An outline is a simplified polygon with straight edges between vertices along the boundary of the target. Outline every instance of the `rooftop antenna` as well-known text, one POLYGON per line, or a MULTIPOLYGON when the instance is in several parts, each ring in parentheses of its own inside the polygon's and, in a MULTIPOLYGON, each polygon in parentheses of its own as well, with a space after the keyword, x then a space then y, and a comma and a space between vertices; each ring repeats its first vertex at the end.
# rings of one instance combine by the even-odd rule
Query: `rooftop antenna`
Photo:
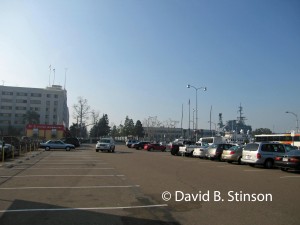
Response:
POLYGON ((68 68, 65 68, 65 78, 64 85, 64 89, 65 91, 66 83, 66 76, 68 68))
POLYGON ((53 83, 54 86, 55 78, 55 67, 53 70, 54 74, 53 83))

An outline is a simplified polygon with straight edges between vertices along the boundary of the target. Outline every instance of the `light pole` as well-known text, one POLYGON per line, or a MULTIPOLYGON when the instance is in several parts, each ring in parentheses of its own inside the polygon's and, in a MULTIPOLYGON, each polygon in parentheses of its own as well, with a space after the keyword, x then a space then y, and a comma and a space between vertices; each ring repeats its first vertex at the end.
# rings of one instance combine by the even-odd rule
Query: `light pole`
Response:
POLYGON ((198 125, 198 108, 197 104, 198 106, 197 100, 197 96, 198 90, 203 89, 205 91, 207 91, 207 87, 201 87, 197 88, 189 84, 188 83, 187 88, 194 88, 196 91, 196 127, 195 125, 196 133, 196 138, 197 140, 198 125))
POLYGON ((298 118, 297 114, 294 113, 289 111, 286 111, 286 113, 289 113, 295 116, 296 118, 296 132, 299 133, 299 129, 298 118))

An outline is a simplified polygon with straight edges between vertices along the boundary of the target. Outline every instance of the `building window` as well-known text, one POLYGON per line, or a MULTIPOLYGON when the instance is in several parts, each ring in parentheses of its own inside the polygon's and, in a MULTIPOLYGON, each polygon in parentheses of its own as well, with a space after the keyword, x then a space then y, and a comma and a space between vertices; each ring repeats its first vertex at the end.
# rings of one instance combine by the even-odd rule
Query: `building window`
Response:
POLYGON ((2 102, 5 102, 12 103, 12 99, 1 99, 2 102))
POLYGON ((26 110, 28 108, 24 107, 21 107, 19 106, 14 109, 19 110, 26 110))
POLYGON ((2 95, 13 95, 13 92, 2 91, 2 95))
POLYGON ((38 107, 30 107, 30 110, 33 111, 40 111, 40 108, 38 107))
POLYGON ((0 116, 3 117, 11 117, 11 114, 9 113, 0 113, 0 116))
POLYGON ((7 110, 11 110, 12 108, 12 106, 1 106, 1 109, 7 110))
POLYGON ((39 93, 31 93, 31 97, 40 97, 43 96, 39 93))
POLYGON ((50 105, 50 101, 46 101, 46 105, 49 106, 50 105))
POLYGON ((51 94, 47 94, 47 96, 46 94, 47 98, 51 98, 51 94))
POLYGON ((21 92, 17 92, 16 95, 19 96, 27 96, 27 93, 21 92))
POLYGON ((20 99, 16 99, 16 103, 27 103, 27 100, 20 99))
POLYGON ((30 100, 30 103, 33 104, 41 104, 41 100, 30 100))
POLYGON ((54 98, 58 98, 58 95, 56 94, 55 93, 54 98))
POLYGON ((54 105, 57 106, 58 105, 58 101, 54 101, 54 105))

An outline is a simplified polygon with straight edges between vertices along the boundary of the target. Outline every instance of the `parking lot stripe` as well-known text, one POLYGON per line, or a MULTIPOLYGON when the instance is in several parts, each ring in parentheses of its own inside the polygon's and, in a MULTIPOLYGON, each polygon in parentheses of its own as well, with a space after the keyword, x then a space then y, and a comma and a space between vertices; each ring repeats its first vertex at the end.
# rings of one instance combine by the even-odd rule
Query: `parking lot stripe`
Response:
POLYGON ((262 172, 266 170, 261 169, 254 169, 252 170, 243 170, 246 172, 262 172))
POLYGON ((16 187, 4 188, 0 188, 0 190, 20 190, 37 189, 94 189, 111 188, 129 188, 140 187, 140 185, 129 185, 125 186, 89 186, 67 187, 16 187))
POLYGON ((20 178, 37 177, 122 177, 126 175, 25 175, 23 176, 0 176, 0 178, 9 178, 13 177, 16 178, 20 178))
POLYGON ((147 208, 168 207, 167 206, 169 205, 165 204, 160 204, 156 205, 149 205, 133 206, 107 207, 101 207, 83 208, 61 208, 43 209, 25 209, 7 210, 0 210, 0 213, 8 213, 27 212, 31 212, 50 211, 69 211, 88 210, 111 210, 128 209, 147 208))
MULTIPOLYGON (((88 163, 47 163, 39 162, 38 164, 34 163, 22 163, 22 165, 85 165, 88 163)), ((103 164, 109 164, 107 163, 89 163, 92 164, 98 165, 103 164)))
POLYGON ((30 170, 39 170, 43 169, 52 170, 50 169, 55 170, 63 170, 61 169, 68 170, 81 170, 85 169, 98 170, 105 170, 116 169, 114 168, 28 168, 22 167, 20 168, 11 168, 14 170, 20 170, 24 169, 25 171, 25 169, 30 170))
POLYGON ((283 177, 279 177, 282 178, 300 178, 300 176, 281 176, 283 177))

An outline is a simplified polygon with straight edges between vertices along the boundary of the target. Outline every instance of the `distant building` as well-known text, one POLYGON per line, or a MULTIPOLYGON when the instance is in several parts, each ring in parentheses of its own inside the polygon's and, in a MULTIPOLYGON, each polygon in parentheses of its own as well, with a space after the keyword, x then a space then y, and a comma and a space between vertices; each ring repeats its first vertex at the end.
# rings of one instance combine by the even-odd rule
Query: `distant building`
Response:
MULTIPOLYGON (((185 138, 189 138, 189 130, 187 129, 175 128, 165 127, 161 126, 163 127, 143 127, 145 132, 145 137, 144 139, 152 141, 164 141, 168 142, 173 141, 181 137, 185 138)), ((198 132, 197 137, 198 141, 200 137, 206 137, 213 136, 217 132, 215 131, 208 130, 202 129, 201 128, 198 132)), ((194 139, 196 135, 195 132, 191 130, 191 139, 194 139)))
POLYGON ((52 85, 51 87, 41 88, 18 87, 6 86, 0 86, 0 131, 2 135, 6 134, 9 127, 12 127, 16 129, 22 129, 25 133, 25 126, 24 117, 28 111, 34 111, 40 115, 40 124, 51 125, 62 125, 67 128, 69 127, 69 110, 67 104, 67 91, 59 85, 52 85))

